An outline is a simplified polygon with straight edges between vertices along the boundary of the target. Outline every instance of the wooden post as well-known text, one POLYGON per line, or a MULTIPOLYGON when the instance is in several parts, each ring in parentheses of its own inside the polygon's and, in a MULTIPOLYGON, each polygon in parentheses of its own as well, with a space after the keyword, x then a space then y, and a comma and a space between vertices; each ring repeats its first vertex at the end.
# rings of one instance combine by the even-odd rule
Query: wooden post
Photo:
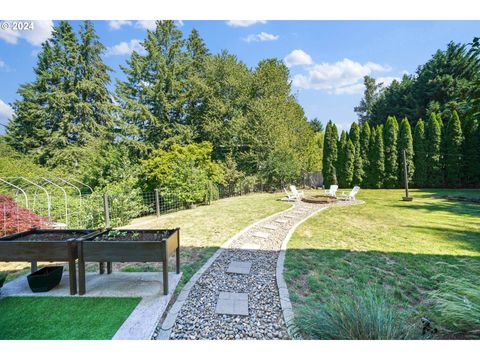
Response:
POLYGON ((159 217, 160 215, 160 208, 159 193, 158 189, 156 189, 154 190, 155 196, 156 212, 156 216, 159 217))
POLYGON ((104 274, 105 272, 105 263, 103 262, 99 262, 99 272, 100 274, 104 274))
POLYGON ((31 273, 33 273, 33 272, 37 271, 38 268, 37 261, 32 261, 31 264, 31 273))
POLYGON ((104 206, 104 211, 105 227, 108 228, 110 227, 110 219, 109 202, 108 195, 109 194, 105 193, 103 198, 104 206))
POLYGON ((112 272, 112 262, 108 261, 110 262, 107 262, 107 274, 111 274, 112 272))
POLYGON ((178 239, 176 251, 176 273, 179 274, 180 272, 180 228, 178 228, 177 231, 177 235, 178 239))
POLYGON ((83 254, 83 241, 79 241, 77 246, 78 250, 78 267, 79 295, 84 295, 86 292, 85 268, 85 262, 83 254))
POLYGON ((69 272, 70 294, 74 296, 77 292, 76 268, 76 262, 74 254, 74 250, 76 249, 76 244, 75 240, 69 240, 67 244, 68 248, 68 260, 69 272))
POLYGON ((412 197, 409 196, 408 181, 407 165, 406 158, 406 150, 403 150, 403 154, 404 172, 404 179, 406 195, 402 198, 404 202, 405 201, 412 201, 412 197))
POLYGON ((165 250, 163 262, 163 285, 164 295, 168 295, 168 255, 165 246, 165 250))

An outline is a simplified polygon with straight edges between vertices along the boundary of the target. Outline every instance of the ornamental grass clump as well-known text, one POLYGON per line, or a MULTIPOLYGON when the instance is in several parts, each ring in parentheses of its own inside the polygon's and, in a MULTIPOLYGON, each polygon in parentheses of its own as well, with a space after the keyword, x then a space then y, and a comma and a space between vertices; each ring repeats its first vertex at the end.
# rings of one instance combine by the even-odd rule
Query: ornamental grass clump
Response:
POLYGON ((333 297, 318 307, 303 306, 295 321, 300 332, 307 338, 333 340, 380 340, 407 339, 414 338, 415 328, 405 322, 400 313, 395 307, 387 302, 385 295, 373 289, 367 289, 349 296, 333 297))
POLYGON ((465 279, 455 278, 448 278, 440 285, 439 289, 430 293, 429 298, 435 317, 436 322, 444 328, 446 332, 458 337, 473 338, 480 338, 480 284, 465 279))

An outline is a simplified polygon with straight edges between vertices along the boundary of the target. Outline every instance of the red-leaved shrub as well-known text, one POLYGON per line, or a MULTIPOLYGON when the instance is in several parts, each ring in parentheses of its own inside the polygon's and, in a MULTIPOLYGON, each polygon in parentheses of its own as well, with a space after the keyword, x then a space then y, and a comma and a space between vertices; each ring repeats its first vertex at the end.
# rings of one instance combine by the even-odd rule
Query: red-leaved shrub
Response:
POLYGON ((7 235, 28 230, 33 227, 44 228, 48 226, 48 219, 40 216, 28 209, 19 206, 11 196, 0 195, 0 235, 7 235))

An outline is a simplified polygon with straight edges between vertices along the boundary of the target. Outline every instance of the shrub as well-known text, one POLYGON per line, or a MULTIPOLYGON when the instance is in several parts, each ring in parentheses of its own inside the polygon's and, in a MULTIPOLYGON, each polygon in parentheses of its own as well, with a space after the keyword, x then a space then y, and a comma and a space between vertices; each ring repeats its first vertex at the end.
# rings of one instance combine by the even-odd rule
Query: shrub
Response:
POLYGON ((408 325, 401 319, 399 311, 386 301, 386 296, 372 289, 367 289, 364 291, 353 295, 332 298, 325 304, 315 307, 306 305, 301 308, 299 314, 296 318, 296 325, 306 337, 314 339, 341 340, 380 340, 407 339, 412 337, 413 327, 408 325))
POLYGON ((143 176, 146 180, 147 189, 161 188, 162 192, 177 194, 180 200, 187 203, 203 203, 207 198, 208 188, 209 184, 220 184, 223 180, 223 170, 219 163, 211 160, 211 155, 213 148, 211 144, 206 142, 196 144, 180 145, 176 144, 172 146, 170 150, 159 150, 155 151, 150 159, 143 161, 143 176))
POLYGON ((13 198, 4 195, 0 195, 0 217, 2 220, 3 225, 0 229, 0 235, 7 235, 28 230, 34 227, 42 228, 48 226, 48 219, 40 216, 28 209, 21 207, 15 202, 13 198))
POLYGON ((480 338, 480 285, 471 281, 465 279, 447 278, 437 290, 430 293, 429 299, 432 306, 435 320, 449 332, 467 337, 480 338))

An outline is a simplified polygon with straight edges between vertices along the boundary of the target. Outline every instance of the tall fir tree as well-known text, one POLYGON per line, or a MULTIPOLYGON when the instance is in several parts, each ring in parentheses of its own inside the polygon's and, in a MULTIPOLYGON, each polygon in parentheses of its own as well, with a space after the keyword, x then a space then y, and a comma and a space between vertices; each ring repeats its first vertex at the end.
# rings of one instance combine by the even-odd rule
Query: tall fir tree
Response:
POLYGON ((79 101, 76 113, 80 126, 80 131, 82 135, 83 141, 88 140, 87 134, 92 139, 109 137, 112 141, 115 135, 113 130, 118 129, 119 125, 115 120, 113 113, 114 107, 111 95, 108 88, 111 82, 109 73, 113 70, 103 62, 102 57, 106 50, 105 46, 101 43, 93 25, 92 21, 85 21, 81 27, 79 33, 80 38, 79 45, 78 79, 76 83, 76 91, 79 101))
POLYGON ((399 186, 402 186, 404 183, 404 157, 403 152, 406 151, 407 174, 407 178, 409 182, 413 180, 413 175, 415 171, 414 158, 413 140, 412 135, 410 124, 407 118, 405 116, 400 124, 398 142, 398 165, 399 173, 398 171, 399 186))
POLYGON ((324 180, 324 185, 327 187, 333 184, 337 184, 337 176, 336 165, 338 157, 337 147, 338 135, 337 129, 330 119, 330 121, 327 124, 325 131, 324 139, 323 160, 322 169, 324 180))
POLYGON ((467 187, 480 187, 480 128, 478 120, 472 117, 466 119, 464 127, 463 164, 463 185, 467 187))
POLYGON ((397 145, 398 137, 398 122, 394 116, 388 116, 383 132, 384 140, 385 168, 384 177, 385 175, 384 183, 385 188, 393 188, 398 186, 398 149, 397 145))
POLYGON ((181 32, 176 26, 174 21, 157 21, 155 29, 147 31, 146 39, 141 43, 143 49, 141 52, 133 51, 126 66, 120 66, 126 77, 125 81, 117 81, 116 94, 116 99, 121 109, 121 115, 128 125, 129 132, 127 137, 139 155, 144 156, 154 149, 159 148, 166 148, 175 143, 181 143, 190 142, 194 135, 190 127, 185 127, 186 85, 188 76, 187 59, 184 40, 181 32))
POLYGON ((383 137, 383 126, 380 125, 376 127, 372 134, 373 140, 371 146, 371 162, 370 166, 371 178, 371 187, 376 188, 380 188, 384 185, 385 169, 385 159, 383 137))
POLYGON ((361 151, 361 132, 360 128, 356 122, 353 122, 350 129, 349 137, 353 144, 355 149, 354 154, 354 161, 353 184, 358 185, 362 185, 365 174, 363 165, 363 161, 361 151))
POLYGON ((87 21, 81 27, 78 38, 69 22, 61 21, 53 30, 50 38, 44 43, 38 56, 37 65, 34 69, 35 79, 30 83, 21 85, 18 93, 22 97, 13 104, 15 113, 7 128, 7 142, 19 151, 32 154, 39 163, 55 166, 60 163, 75 164, 77 160, 71 150, 72 147, 85 145, 91 140, 106 136, 113 128, 112 119, 113 104, 108 90, 110 69, 100 59, 106 48, 99 42, 92 23, 87 21))
POLYGON ((419 119, 415 127, 414 132, 414 139, 413 143, 414 147, 414 164, 415 168, 414 177, 414 182, 417 187, 424 187, 427 185, 428 167, 428 162, 426 141, 425 132, 425 124, 423 120, 419 119))
POLYGON ((463 166, 462 158, 463 142, 463 137, 460 119, 456 111, 453 112, 447 124, 445 134, 445 145, 446 151, 445 156, 446 160, 445 173, 445 179, 447 187, 460 187, 461 183, 463 166))
POLYGON ((427 121, 425 134, 426 142, 427 160, 428 164, 427 171, 427 181, 426 185, 430 187, 439 187, 443 185, 443 176, 441 162, 441 128, 437 120, 435 113, 432 113, 427 121))
POLYGON ((362 165, 364 170, 364 174, 363 179, 361 183, 362 186, 368 186, 369 168, 370 162, 369 160, 370 150, 369 148, 371 139, 371 131, 368 120, 361 125, 360 144, 360 150, 362 161, 362 165))

